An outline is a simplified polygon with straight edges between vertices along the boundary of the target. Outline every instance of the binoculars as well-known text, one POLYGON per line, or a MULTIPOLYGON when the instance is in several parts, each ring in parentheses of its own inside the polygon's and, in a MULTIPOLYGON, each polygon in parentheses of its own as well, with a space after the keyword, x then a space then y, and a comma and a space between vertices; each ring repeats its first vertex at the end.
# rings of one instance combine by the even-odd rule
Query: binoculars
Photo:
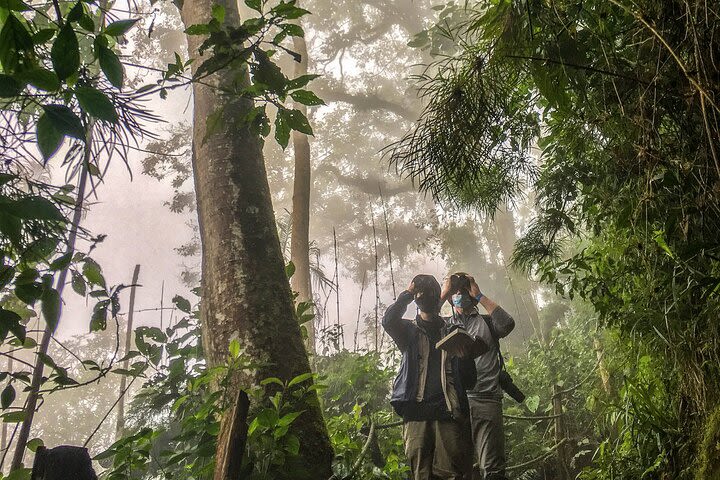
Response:
POLYGON ((467 275, 463 274, 452 274, 450 277, 450 284, 452 292, 456 292, 460 290, 470 290, 470 279, 467 275))

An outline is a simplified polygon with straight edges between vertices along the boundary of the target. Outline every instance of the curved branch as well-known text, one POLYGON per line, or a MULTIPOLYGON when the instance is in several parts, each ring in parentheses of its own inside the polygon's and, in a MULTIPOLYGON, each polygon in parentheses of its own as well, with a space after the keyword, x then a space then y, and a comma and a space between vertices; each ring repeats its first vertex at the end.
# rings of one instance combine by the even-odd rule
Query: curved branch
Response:
POLYGON ((375 110, 388 111, 397 115, 408 121, 415 121, 418 119, 420 112, 413 109, 371 93, 352 93, 339 89, 335 89, 327 85, 316 84, 316 92, 321 98, 327 102, 341 102, 349 104, 359 111, 370 111, 375 110))

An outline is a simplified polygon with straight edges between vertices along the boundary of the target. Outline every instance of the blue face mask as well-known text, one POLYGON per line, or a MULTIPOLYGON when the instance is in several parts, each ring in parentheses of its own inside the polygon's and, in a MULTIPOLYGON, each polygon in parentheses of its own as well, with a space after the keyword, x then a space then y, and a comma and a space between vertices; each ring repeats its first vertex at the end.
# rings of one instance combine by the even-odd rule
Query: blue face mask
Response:
POLYGON ((459 308, 468 308, 472 306, 472 302, 468 294, 454 294, 452 297, 452 303, 454 307, 459 308))

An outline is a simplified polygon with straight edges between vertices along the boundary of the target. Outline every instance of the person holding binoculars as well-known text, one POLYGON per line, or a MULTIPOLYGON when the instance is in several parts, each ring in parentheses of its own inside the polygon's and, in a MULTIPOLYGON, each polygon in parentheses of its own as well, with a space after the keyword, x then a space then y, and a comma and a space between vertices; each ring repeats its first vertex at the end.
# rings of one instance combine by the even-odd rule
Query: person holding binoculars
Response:
POLYGON ((402 353, 401 365, 394 383, 390 402, 396 412, 403 420, 403 436, 407 460, 414 480, 470 480, 472 476, 473 447, 470 437, 469 405, 466 390, 472 387, 476 379, 475 364, 472 358, 451 354, 437 347, 438 342, 450 333, 450 327, 439 314, 441 305, 441 285, 432 275, 417 275, 406 290, 399 294, 397 300, 387 310, 383 318, 382 325, 402 353), (408 306, 414 300, 419 311, 413 320, 402 318, 408 306))
POLYGON ((474 480, 505 480, 506 456, 505 458, 502 406, 503 391, 520 403, 524 400, 524 394, 513 384, 511 376, 505 371, 502 356, 500 352, 499 339, 505 337, 514 329, 515 321, 507 312, 482 293, 473 277, 463 272, 450 275, 445 279, 441 292, 441 300, 450 302, 454 314, 446 319, 446 323, 463 327, 469 335, 480 338, 490 349, 476 358, 475 363, 477 377, 473 387, 467 391, 470 412, 471 436, 480 470, 476 470, 473 476, 474 480), (477 307, 479 303, 488 314, 480 314, 477 307))

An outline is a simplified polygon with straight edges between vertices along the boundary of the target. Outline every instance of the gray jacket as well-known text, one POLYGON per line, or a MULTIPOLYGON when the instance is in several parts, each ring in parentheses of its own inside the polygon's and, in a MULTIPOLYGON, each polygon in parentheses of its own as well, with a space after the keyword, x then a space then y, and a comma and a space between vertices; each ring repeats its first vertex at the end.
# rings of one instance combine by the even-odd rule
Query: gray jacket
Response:
POLYGON ((467 396, 472 397, 502 399, 503 392, 499 384, 499 375, 501 370, 496 343, 487 324, 486 319, 491 323, 498 338, 504 338, 514 329, 515 321, 505 310, 498 306, 491 315, 481 314, 475 309, 469 315, 465 314, 447 318, 446 321, 450 323, 461 323, 469 334, 480 337, 491 348, 487 352, 475 359, 477 378, 474 388, 467 391, 467 396))

